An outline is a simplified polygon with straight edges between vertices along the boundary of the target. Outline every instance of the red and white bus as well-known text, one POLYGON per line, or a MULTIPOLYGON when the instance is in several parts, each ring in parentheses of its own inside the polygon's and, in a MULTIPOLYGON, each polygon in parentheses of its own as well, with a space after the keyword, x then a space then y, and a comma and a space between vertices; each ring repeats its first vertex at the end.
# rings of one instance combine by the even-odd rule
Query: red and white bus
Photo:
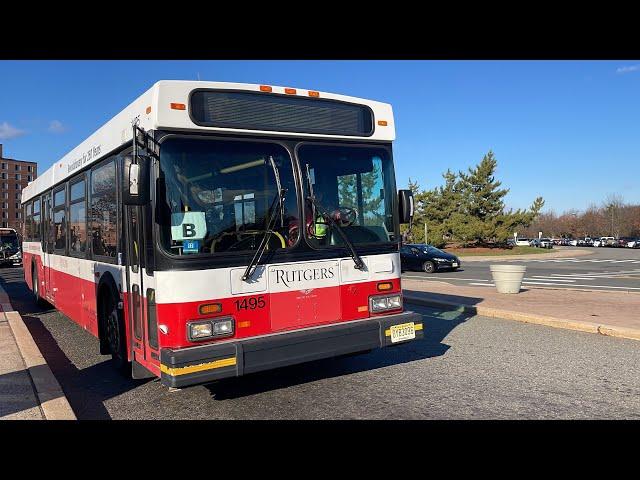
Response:
POLYGON ((403 310, 400 279, 399 224, 409 222, 414 207, 410 191, 396 191, 392 154, 395 128, 390 104, 304 89, 234 83, 182 81, 160 81, 23 189, 22 203, 25 221, 23 250, 24 276, 37 301, 47 301, 99 339, 101 354, 111 354, 115 366, 137 378, 159 376, 166 386, 178 387, 396 344, 423 337, 421 316, 403 310))

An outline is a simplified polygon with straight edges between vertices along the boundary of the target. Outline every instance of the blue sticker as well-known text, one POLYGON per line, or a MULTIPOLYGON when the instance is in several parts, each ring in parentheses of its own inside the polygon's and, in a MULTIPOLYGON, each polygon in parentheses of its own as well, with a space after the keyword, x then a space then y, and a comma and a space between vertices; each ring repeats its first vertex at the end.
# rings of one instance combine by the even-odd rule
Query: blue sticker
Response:
POLYGON ((199 253, 199 249, 200 241, 198 240, 185 240, 183 244, 183 253, 199 253))

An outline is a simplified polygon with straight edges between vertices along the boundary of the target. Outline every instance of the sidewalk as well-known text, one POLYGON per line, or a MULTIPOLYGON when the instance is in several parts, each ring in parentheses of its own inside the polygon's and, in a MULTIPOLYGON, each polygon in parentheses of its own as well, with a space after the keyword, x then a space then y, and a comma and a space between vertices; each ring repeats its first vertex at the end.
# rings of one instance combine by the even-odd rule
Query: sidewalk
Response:
POLYGON ((437 307, 454 308, 463 308, 479 315, 501 318, 608 335, 640 340, 640 294, 621 292, 599 292, 557 289, 524 289, 518 294, 499 294, 494 288, 480 287, 455 286, 444 282, 403 279, 402 283, 405 302, 437 307))
POLYGON ((75 420, 76 418, 60 386, 42 355, 18 312, 14 311, 5 290, 0 285, 0 420, 31 420, 54 419, 75 420))

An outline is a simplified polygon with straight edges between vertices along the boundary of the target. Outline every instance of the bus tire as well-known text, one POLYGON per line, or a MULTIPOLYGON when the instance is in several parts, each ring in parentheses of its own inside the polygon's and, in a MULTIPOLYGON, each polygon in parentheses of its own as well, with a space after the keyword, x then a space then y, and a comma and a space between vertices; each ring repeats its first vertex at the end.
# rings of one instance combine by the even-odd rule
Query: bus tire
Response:
POLYGON ((112 357, 111 362, 114 368, 122 374, 126 376, 130 376, 131 370, 131 364, 127 358, 126 333, 122 312, 117 308, 118 300, 113 287, 106 286, 102 288, 99 305, 100 305, 101 319, 104 323, 108 346, 112 357))
POLYGON ((34 264, 32 268, 32 289, 33 297, 34 301, 37 306, 42 307, 46 306, 46 301, 41 297, 39 292, 40 288, 40 284, 38 274, 37 266, 34 264))

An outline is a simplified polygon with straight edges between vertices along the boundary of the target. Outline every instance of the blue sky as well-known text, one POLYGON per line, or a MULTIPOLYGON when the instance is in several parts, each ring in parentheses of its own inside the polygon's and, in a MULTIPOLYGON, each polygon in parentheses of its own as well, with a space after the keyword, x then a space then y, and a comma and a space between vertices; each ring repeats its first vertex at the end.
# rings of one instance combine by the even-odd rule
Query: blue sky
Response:
POLYGON ((590 203, 600 204, 609 193, 621 194, 626 202, 640 203, 640 60, 621 61, 0 61, 0 138, 5 156, 38 162, 41 173, 159 79, 198 79, 281 85, 353 95, 391 103, 394 109, 397 138, 394 149, 398 187, 406 186, 409 176, 428 189, 442 183, 441 174, 448 168, 457 171, 475 165, 490 148, 498 160, 497 176, 510 191, 505 200, 509 207, 526 208, 538 194, 546 198, 545 210, 585 209, 590 203))

